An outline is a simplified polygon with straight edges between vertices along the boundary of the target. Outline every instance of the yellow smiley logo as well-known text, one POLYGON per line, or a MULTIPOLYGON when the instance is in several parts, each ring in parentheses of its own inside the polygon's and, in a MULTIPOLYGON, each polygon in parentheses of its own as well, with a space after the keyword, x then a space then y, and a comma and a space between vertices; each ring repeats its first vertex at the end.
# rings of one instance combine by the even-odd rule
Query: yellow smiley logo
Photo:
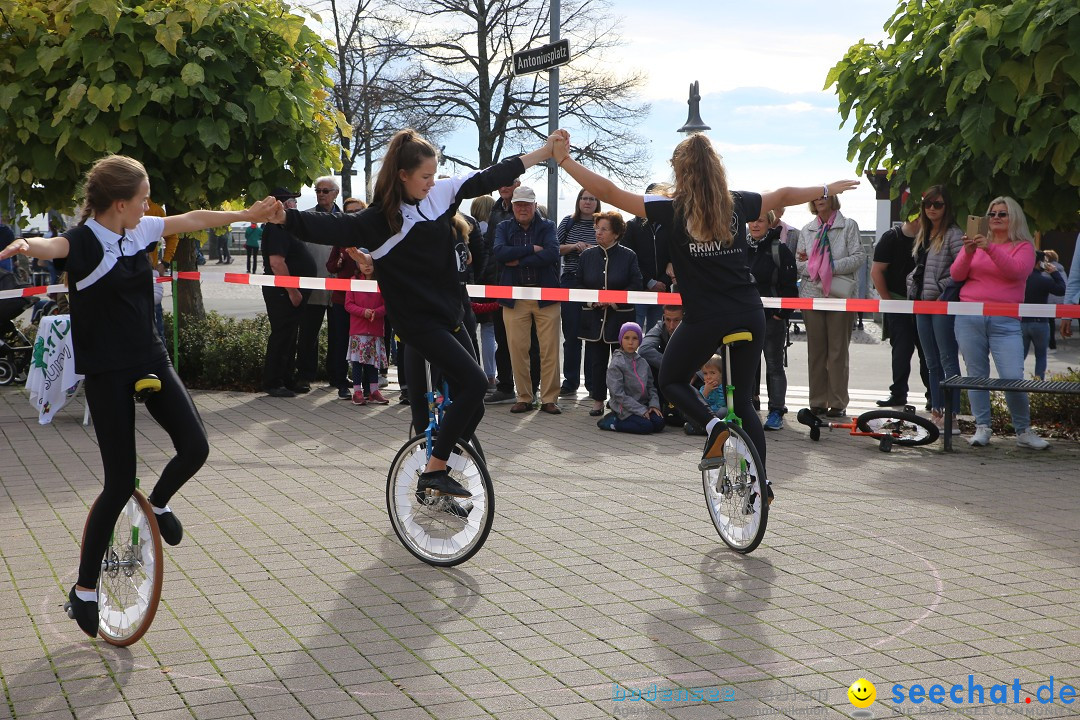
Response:
POLYGON ((873 704, 876 698, 876 689, 874 685, 864 678, 860 678, 851 684, 848 689, 848 697, 851 704, 857 708, 866 708, 873 704))

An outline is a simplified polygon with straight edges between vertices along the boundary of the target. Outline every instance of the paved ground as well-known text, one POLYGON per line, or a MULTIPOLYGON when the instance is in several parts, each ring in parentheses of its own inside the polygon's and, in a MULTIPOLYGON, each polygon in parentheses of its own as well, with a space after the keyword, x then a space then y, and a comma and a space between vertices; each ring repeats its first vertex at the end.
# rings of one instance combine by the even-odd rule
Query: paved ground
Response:
MULTIPOLYGON (((1045 454, 1019 450, 1003 438, 976 452, 963 443, 948 457, 936 446, 883 454, 869 441, 834 433, 813 444, 800 426, 769 435, 769 470, 778 492, 764 545, 747 558, 725 550, 706 516, 694 455, 699 442, 673 432, 643 439, 597 431, 584 403, 567 403, 564 416, 509 415, 507 405, 491 408, 480 433, 497 483, 497 519, 489 542, 471 562, 447 571, 419 564, 400 546, 388 525, 384 501, 385 470, 405 435, 406 407, 357 408, 322 390, 291 401, 237 393, 195 393, 213 445, 209 463, 172 505, 185 522, 185 542, 167 550, 163 607, 145 640, 126 650, 85 639, 60 608, 73 581, 82 520, 99 487, 100 463, 92 430, 80 426, 81 400, 49 426, 39 427, 21 388, 0 389, 0 720, 58 718, 380 718, 641 718, 852 717, 846 687, 861 676, 877 684, 876 718, 918 713, 941 717, 1075 717, 1075 705, 1024 703, 1044 683, 1080 685, 1080 496, 1075 492, 1080 446, 1060 440, 1045 454), (963 684, 962 703, 894 705, 892 686, 963 684), (983 703, 967 703, 968 674, 987 691, 983 703), (1007 683, 1009 705, 991 705, 990 688, 1007 683), (1020 681, 1019 704, 1012 704, 1013 679, 1020 681)), ((167 457, 168 440, 140 409, 140 473, 149 480, 167 457)))

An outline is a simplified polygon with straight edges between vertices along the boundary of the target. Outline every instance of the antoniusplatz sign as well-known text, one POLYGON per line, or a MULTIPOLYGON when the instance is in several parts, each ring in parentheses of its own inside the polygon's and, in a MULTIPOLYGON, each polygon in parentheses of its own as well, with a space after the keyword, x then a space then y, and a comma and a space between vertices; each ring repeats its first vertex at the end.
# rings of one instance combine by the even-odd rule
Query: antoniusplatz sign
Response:
POLYGON ((568 40, 561 40, 554 43, 518 52, 513 55, 513 66, 515 75, 544 71, 569 62, 570 57, 568 40))

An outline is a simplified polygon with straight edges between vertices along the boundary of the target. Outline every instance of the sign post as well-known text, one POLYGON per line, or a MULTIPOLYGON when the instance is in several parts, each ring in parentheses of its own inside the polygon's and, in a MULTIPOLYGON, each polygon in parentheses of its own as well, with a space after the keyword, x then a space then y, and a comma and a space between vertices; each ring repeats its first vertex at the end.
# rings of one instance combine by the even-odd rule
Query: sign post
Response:
MULTIPOLYGON (((547 70, 549 74, 549 135, 554 133, 559 127, 558 111, 559 107, 559 66, 570 62, 570 53, 568 40, 559 40, 561 22, 560 13, 561 5, 560 0, 551 0, 550 44, 518 52, 513 55, 513 73, 517 75, 547 70)), ((548 218, 558 222, 558 178, 556 162, 552 158, 548 163, 548 218)))

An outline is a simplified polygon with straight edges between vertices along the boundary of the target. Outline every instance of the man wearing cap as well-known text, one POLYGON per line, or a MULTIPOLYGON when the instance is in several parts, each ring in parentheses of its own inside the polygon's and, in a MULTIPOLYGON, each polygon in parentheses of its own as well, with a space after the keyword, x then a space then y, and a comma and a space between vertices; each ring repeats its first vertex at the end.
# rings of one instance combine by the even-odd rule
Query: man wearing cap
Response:
MULTIPOLYGON (((262 290, 271 329, 267 344, 263 375, 264 390, 272 397, 294 397, 297 391, 307 392, 296 383, 296 363, 297 338, 304 307, 310 290, 264 286, 262 290)), ((295 276, 315 276, 316 263, 304 242, 280 225, 267 223, 263 226, 262 247, 264 271, 266 275, 295 276)), ((279 186, 270 193, 288 209, 296 209, 296 199, 300 194, 279 186)))
MULTIPOLYGON (((509 299, 498 301, 504 306, 503 317, 516 387, 517 399, 510 412, 521 413, 533 409, 534 401, 531 392, 530 364, 531 332, 535 322, 540 355, 540 410, 550 414, 562 413, 557 404, 560 376, 559 339, 561 315, 558 301, 509 299)), ((495 233, 494 254, 499 266, 499 284, 521 287, 559 288, 559 251, 555 224, 538 215, 535 192, 527 186, 518 186, 512 194, 513 217, 499 223, 495 233)))

